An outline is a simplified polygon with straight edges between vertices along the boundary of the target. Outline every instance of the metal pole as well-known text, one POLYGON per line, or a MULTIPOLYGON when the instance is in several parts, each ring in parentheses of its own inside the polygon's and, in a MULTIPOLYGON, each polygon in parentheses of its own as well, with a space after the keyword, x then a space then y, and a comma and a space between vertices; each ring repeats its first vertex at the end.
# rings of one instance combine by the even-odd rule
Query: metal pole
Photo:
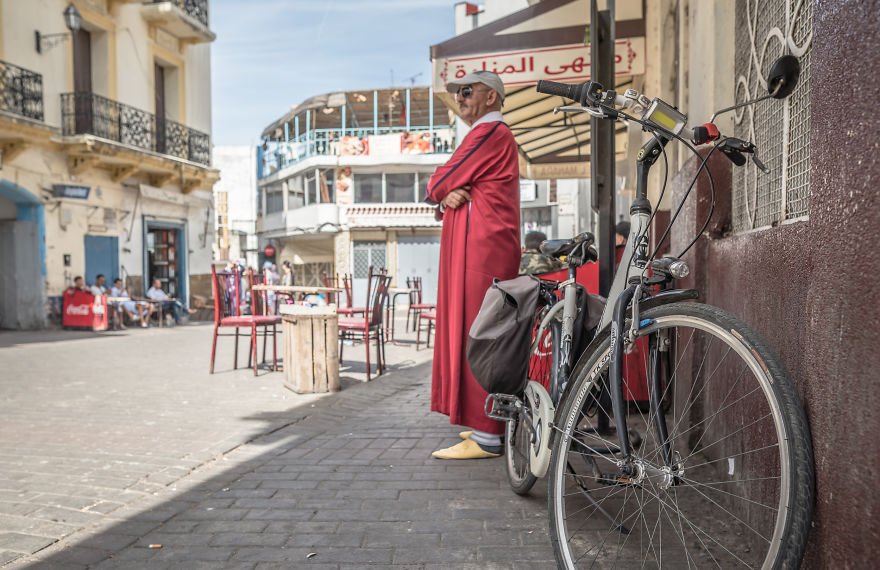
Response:
MULTIPOLYGON (((615 165, 616 155, 614 126, 611 121, 591 118, 591 186, 594 209, 598 210, 599 289, 600 295, 607 297, 612 284, 615 268, 615 165)), ((591 0, 590 29, 590 43, 592 79, 609 89, 614 89, 614 45, 615 41, 614 26, 614 0, 606 0, 607 9, 600 11, 596 0, 591 0)), ((597 415, 597 430, 603 434, 610 433, 610 419, 607 412, 610 403, 605 391, 597 415)), ((615 302, 609 298, 608 303, 615 302)))
POLYGON ((346 132, 346 117, 347 103, 342 106, 341 111, 341 136, 345 136, 346 132))
POLYGON ((379 135, 378 116, 378 91, 374 90, 373 93, 373 135, 379 135))
POLYGON ((406 127, 406 131, 408 132, 410 131, 411 113, 410 105, 411 99, 411 91, 408 87, 406 90, 406 106, 405 113, 406 127))
POLYGON ((433 146, 434 136, 434 111, 433 92, 433 88, 431 85, 428 92, 428 103, 429 125, 430 139, 433 146))
MULTIPOLYGON (((616 186, 615 165, 616 155, 614 126, 611 121, 595 118, 591 120, 591 172, 594 206, 599 212, 598 234, 599 250, 599 295, 607 296, 610 290, 615 270, 615 200, 616 186)), ((614 89, 614 46, 615 42, 614 21, 614 0, 607 0, 607 10, 598 10, 597 0, 591 0, 590 34, 591 38, 591 67, 594 71, 593 79, 608 89, 614 89)))
POLYGON ((306 142, 304 156, 311 156, 310 140, 311 122, 311 111, 309 108, 306 112, 306 142))

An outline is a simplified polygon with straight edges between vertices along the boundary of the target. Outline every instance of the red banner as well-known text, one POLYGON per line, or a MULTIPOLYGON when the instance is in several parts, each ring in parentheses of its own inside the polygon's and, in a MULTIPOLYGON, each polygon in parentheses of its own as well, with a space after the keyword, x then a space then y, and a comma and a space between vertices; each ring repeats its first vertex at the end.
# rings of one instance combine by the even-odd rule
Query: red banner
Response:
POLYGON ((80 328, 102 331, 107 329, 107 305, 106 296, 96 297, 90 293, 70 288, 63 294, 63 310, 62 323, 63 327, 80 328))

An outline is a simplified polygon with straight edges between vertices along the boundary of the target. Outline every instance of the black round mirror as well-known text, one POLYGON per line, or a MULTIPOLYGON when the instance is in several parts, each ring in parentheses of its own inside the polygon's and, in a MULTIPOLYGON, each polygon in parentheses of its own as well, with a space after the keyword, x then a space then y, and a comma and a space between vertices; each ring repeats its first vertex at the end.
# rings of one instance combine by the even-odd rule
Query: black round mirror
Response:
POLYGON ((784 55, 776 60, 773 64, 768 75, 767 83, 768 87, 768 91, 775 99, 784 99, 792 93, 798 82, 800 71, 800 65, 798 59, 792 55, 784 55))

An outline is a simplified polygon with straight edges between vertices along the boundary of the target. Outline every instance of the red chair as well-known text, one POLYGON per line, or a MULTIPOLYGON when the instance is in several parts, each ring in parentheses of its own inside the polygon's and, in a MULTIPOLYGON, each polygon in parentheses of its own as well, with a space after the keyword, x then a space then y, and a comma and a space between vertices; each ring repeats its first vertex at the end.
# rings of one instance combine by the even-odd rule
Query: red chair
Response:
MULTIPOLYGON (((337 272, 333 277, 328 276, 327 272, 322 272, 323 282, 324 287, 330 289, 339 289, 339 276, 337 272)), ((339 306, 337 302, 337 292, 327 292, 327 304, 336 304, 339 306)), ((338 308, 336 313, 339 313, 338 308)))
MULTIPOLYGON (((235 336, 234 369, 237 369, 239 328, 251 328, 251 346, 249 360, 249 367, 253 363, 254 376, 257 374, 257 327, 264 327, 273 326, 273 337, 276 323, 280 322, 280 317, 267 315, 241 315, 241 278, 238 272, 217 272, 216 268, 212 267, 212 288, 214 299, 214 330, 210 369, 210 373, 213 374, 216 354, 218 336, 235 336), (235 335, 218 333, 221 328, 235 328, 235 335)), ((277 370, 277 358, 274 364, 277 370)), ((261 295, 251 296, 255 298, 261 295)))
POLYGON ((410 303, 407 314, 407 331, 410 323, 410 315, 412 315, 414 328, 416 327, 418 318, 422 311, 430 311, 436 308, 436 304, 431 304, 423 303, 422 294, 422 277, 412 277, 407 279, 407 287, 413 290, 410 294, 410 303))
MULTIPOLYGON (((337 314, 341 316, 350 317, 363 314, 367 312, 367 308, 363 307, 353 307, 353 295, 352 288, 353 278, 352 274, 344 274, 342 277, 342 286, 345 296, 345 306, 340 302, 337 306, 337 314)), ((339 287, 339 279, 337 275, 336 282, 336 287, 339 287)), ((368 291, 369 289, 369 278, 368 280, 368 291)))
POLYGON ((427 322, 427 329, 426 348, 430 348, 431 330, 435 328, 436 316, 436 310, 426 310, 419 313, 417 323, 417 329, 416 350, 419 350, 420 338, 422 327, 422 322, 423 320, 427 322))
POLYGON ((384 370, 385 356, 385 336, 383 322, 383 312, 388 300, 388 289, 392 278, 387 275, 387 270, 382 269, 376 270, 371 266, 368 271, 368 291, 367 304, 363 318, 340 318, 338 322, 340 347, 339 348, 339 359, 342 363, 343 355, 343 341, 347 339, 363 339, 366 349, 367 382, 371 380, 370 345, 371 337, 377 340, 377 375, 381 375, 384 370))
MULTIPOLYGON (((266 362, 266 354, 267 338, 269 334, 269 326, 271 323, 273 342, 273 371, 277 371, 277 326, 281 324, 281 317, 277 313, 277 296, 273 295, 275 303, 270 303, 269 291, 254 291, 253 286, 265 284, 268 280, 265 273, 257 274, 249 269, 248 274, 251 297, 251 314, 257 321, 257 326, 262 328, 262 332, 259 327, 253 331, 251 342, 256 345, 257 337, 262 336, 264 340, 263 347, 262 362, 266 362)), ((251 366, 251 356, 256 356, 256 346, 249 352, 248 368, 251 366)))

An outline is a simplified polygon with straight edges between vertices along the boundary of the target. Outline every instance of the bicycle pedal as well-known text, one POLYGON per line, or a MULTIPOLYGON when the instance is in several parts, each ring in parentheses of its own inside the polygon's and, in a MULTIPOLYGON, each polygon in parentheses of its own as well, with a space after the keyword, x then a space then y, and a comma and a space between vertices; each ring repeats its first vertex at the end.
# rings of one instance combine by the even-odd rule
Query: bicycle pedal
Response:
POLYGON ((507 394, 489 394, 484 405, 484 410, 487 417, 500 421, 510 421, 516 418, 517 410, 522 407, 522 402, 518 397, 507 394))

